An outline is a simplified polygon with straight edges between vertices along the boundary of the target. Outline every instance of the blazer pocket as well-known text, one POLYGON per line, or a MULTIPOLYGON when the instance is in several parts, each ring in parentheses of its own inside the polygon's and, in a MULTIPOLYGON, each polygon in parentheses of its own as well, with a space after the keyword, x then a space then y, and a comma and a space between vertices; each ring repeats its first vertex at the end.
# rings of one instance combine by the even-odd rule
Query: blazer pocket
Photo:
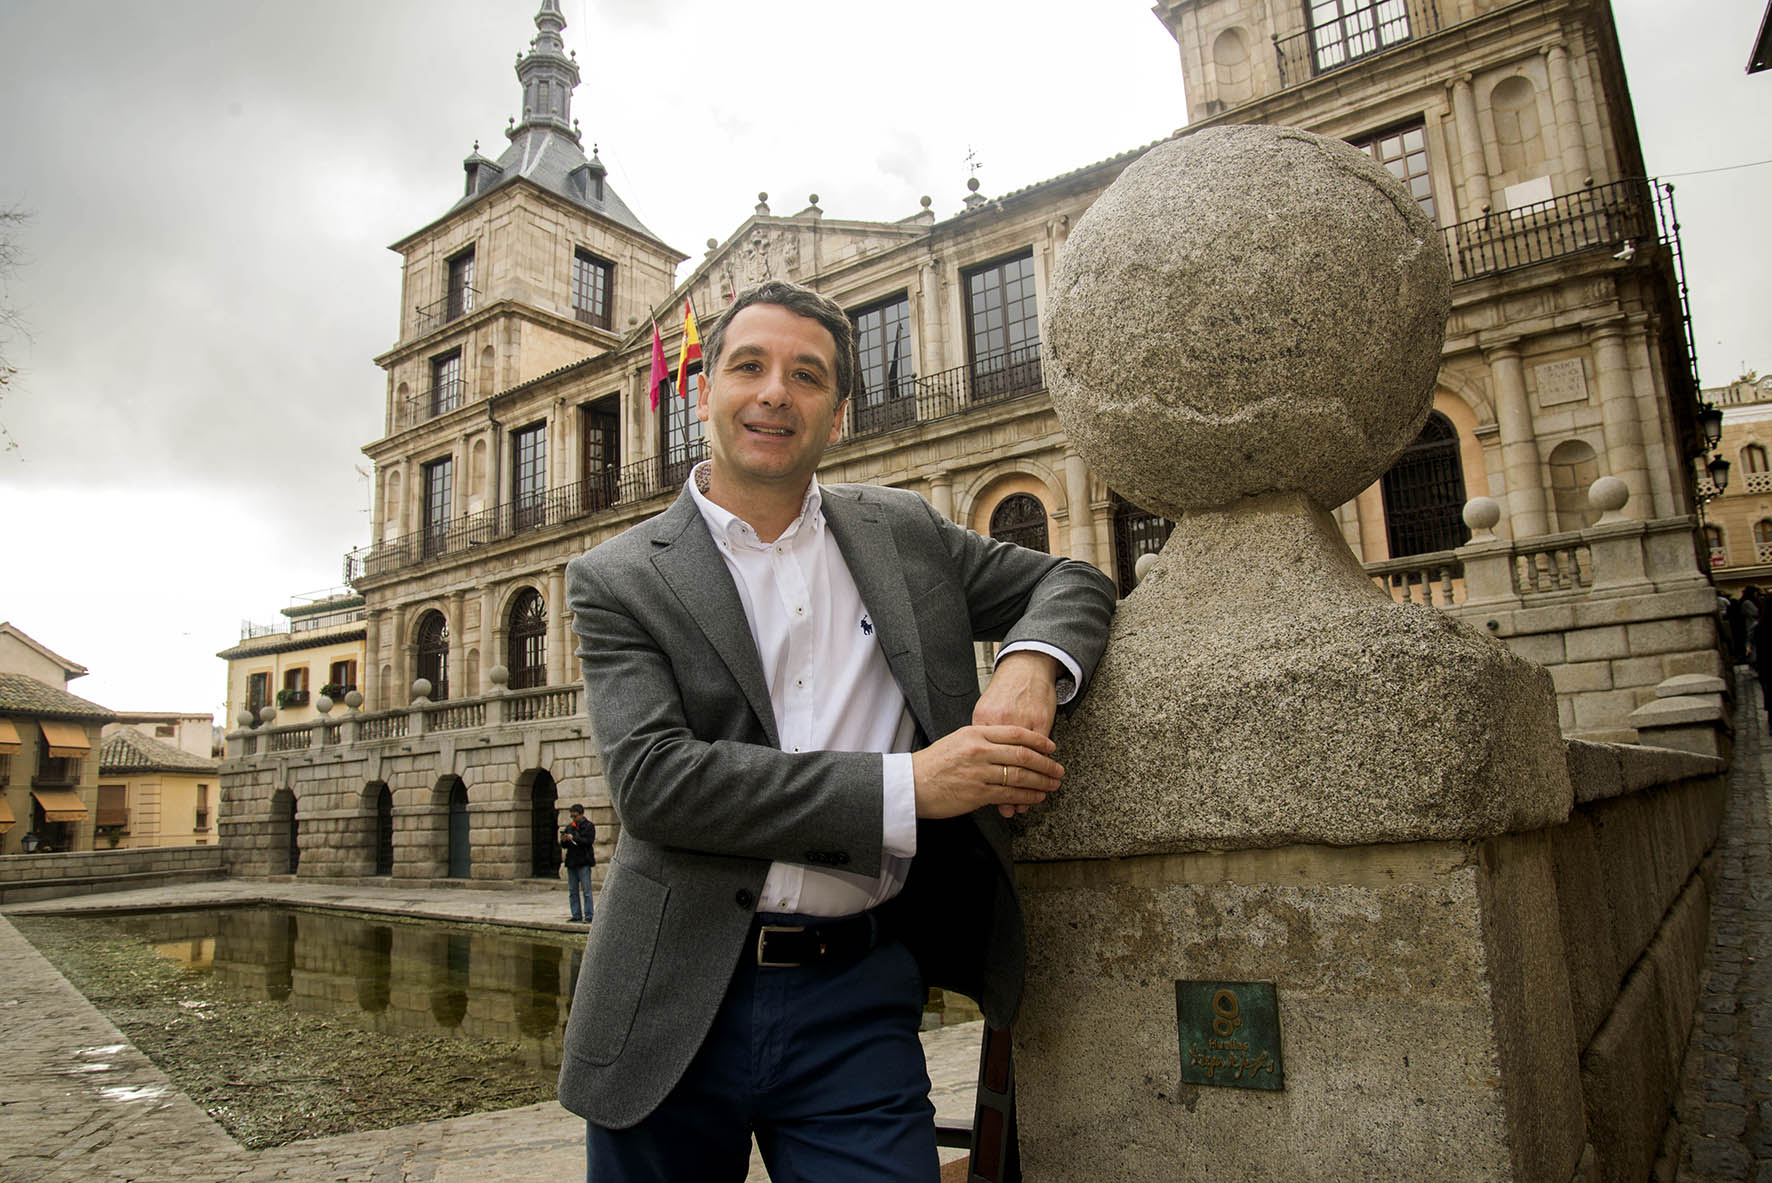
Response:
POLYGON ((976 658, 961 594, 949 583, 943 582, 916 596, 912 608, 922 647, 926 679, 935 690, 953 698, 976 697, 978 690, 976 658))
POLYGON ((597 904, 597 917, 584 971, 590 980, 578 993, 580 1004, 590 1009, 570 1052, 598 1067, 613 1062, 626 1046, 652 966, 670 889, 665 885, 614 861, 597 904))

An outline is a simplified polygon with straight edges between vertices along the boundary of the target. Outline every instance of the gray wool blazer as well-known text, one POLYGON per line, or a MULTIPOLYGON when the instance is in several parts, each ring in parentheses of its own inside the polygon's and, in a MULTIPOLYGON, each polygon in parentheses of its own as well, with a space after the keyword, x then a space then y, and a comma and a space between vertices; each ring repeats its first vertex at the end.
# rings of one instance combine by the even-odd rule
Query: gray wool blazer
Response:
MULTIPOLYGON (((592 927, 566 1033, 558 1096, 565 1107, 601 1126, 624 1129, 646 1117, 672 1088, 703 1041, 741 955, 764 878, 773 859, 878 875, 882 856, 882 757, 874 752, 781 752, 764 673, 734 583, 688 491, 671 508, 572 561, 566 575, 594 733, 621 828, 592 927)), ((969 723, 979 693, 972 640, 1039 640, 1058 646, 1078 660, 1087 682, 1104 648, 1116 597, 1111 582, 1093 567, 989 540, 949 523, 913 492, 871 486, 823 485, 823 513, 866 605, 924 744, 969 723)), ((1024 936, 1010 871, 1007 825, 993 808, 963 818, 919 822, 917 853, 903 891, 879 913, 916 956, 928 983, 975 997, 993 1024, 1007 1023, 1018 1005, 1025 962, 1024 936)))

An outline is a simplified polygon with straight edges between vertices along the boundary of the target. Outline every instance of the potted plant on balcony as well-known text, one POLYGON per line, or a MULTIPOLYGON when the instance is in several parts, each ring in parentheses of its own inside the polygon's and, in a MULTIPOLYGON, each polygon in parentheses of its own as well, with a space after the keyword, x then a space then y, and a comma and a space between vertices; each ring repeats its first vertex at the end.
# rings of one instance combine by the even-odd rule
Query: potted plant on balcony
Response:
POLYGON ((305 705, 309 699, 308 691, 303 689, 282 688, 276 694, 276 704, 279 709, 295 706, 305 705))

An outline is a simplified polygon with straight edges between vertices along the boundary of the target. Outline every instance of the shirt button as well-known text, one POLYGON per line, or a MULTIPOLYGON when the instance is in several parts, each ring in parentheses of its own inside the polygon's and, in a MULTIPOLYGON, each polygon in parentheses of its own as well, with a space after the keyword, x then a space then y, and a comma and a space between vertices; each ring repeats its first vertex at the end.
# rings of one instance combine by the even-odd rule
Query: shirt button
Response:
POLYGON ((797 606, 795 610, 797 615, 803 615, 804 611, 804 605, 800 606, 797 606))

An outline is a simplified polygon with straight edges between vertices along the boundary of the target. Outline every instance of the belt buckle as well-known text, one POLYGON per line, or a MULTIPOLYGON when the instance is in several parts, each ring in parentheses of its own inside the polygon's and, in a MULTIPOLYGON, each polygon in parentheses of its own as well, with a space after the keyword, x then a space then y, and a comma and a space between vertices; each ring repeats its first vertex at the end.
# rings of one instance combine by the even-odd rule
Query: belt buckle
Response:
POLYGON ((801 925, 759 925, 756 947, 757 966, 765 968, 794 968, 804 963, 798 961, 770 961, 765 958, 765 946, 770 933, 804 933, 807 926, 801 925))

